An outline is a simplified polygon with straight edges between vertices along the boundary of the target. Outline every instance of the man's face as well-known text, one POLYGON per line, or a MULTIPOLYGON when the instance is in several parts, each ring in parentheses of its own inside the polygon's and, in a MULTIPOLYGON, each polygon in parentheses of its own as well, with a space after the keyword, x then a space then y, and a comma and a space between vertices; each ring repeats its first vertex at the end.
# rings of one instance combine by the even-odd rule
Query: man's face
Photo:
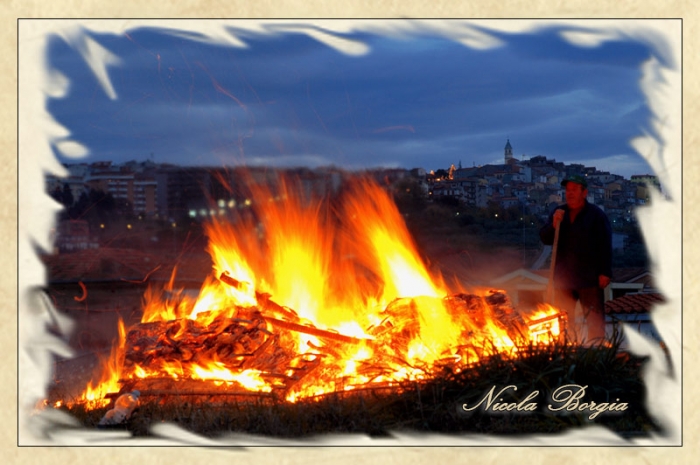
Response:
POLYGON ((577 183, 573 182, 567 182, 565 190, 566 202, 569 208, 575 209, 580 208, 584 205, 587 194, 587 189, 583 188, 583 186, 577 183))

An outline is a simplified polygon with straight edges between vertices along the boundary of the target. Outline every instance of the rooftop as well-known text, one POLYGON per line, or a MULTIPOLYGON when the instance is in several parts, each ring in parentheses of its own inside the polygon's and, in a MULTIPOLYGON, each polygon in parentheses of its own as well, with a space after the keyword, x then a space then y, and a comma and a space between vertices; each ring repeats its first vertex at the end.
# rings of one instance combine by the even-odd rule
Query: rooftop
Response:
POLYGON ((665 302, 665 298, 660 293, 641 293, 637 294, 628 294, 609 301, 605 303, 605 314, 625 314, 648 313, 653 309, 654 305, 665 302))

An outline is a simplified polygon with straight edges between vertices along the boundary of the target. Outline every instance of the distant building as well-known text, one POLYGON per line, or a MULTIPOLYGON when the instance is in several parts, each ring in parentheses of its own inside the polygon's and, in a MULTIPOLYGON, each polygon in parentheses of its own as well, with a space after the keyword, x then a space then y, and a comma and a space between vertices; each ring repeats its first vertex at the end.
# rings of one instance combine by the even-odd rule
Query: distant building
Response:
POLYGON ((84 182, 89 188, 105 192, 112 195, 113 198, 127 201, 133 205, 134 197, 134 185, 135 177, 133 173, 126 171, 99 170, 87 175, 84 182))
POLYGON ((608 172, 596 172, 587 176, 589 184, 594 182, 599 184, 606 185, 604 184, 612 183, 618 179, 618 176, 611 174, 608 172))
POLYGON ((508 138, 506 145, 504 149, 504 152, 505 164, 510 164, 516 161, 513 156, 513 150, 509 140, 508 138))
POLYGON ((138 177, 134 182, 133 191, 134 195, 133 204, 134 213, 150 216, 157 214, 157 183, 154 177, 138 177))
POLYGON ((606 200, 610 200, 612 199, 615 192, 621 192, 622 190, 622 184, 619 182, 611 182, 605 185, 604 195, 604 199, 606 200))
POLYGON ((646 175, 631 175, 630 181, 635 184, 642 184, 648 186, 654 186, 658 189, 660 189, 660 183, 657 176, 645 174, 646 175))
POLYGON ((66 220, 58 223, 54 238, 54 248, 60 252, 71 252, 89 249, 95 249, 99 246, 98 242, 91 237, 89 225, 87 221, 77 220, 66 220))
POLYGON ((203 211, 205 216, 211 207, 205 194, 210 182, 210 175, 207 169, 191 167, 186 168, 174 167, 163 173, 166 176, 159 176, 160 181, 165 181, 165 201, 166 209, 165 213, 168 217, 176 220, 187 216, 192 211, 198 213, 203 211))
POLYGON ((417 178, 424 179, 426 176, 426 170, 423 168, 414 168, 410 170, 411 177, 412 176, 417 178))
POLYGON ((510 197, 504 197, 500 199, 500 206, 505 209, 516 207, 520 206, 520 202, 518 198, 513 196, 508 196, 510 197))
POLYGON ((72 175, 66 178, 62 178, 51 175, 46 175, 46 191, 50 194, 57 191, 62 191, 67 184, 75 203, 77 201, 85 190, 85 185, 82 177, 72 175))

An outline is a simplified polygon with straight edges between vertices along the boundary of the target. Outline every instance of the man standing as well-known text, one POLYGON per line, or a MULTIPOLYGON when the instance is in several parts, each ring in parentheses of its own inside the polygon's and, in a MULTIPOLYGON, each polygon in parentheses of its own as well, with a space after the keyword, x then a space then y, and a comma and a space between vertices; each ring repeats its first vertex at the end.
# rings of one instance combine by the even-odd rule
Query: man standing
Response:
POLYGON ((603 289, 610 284, 612 260, 612 232, 609 220, 601 209, 587 201, 587 183, 584 177, 576 175, 564 180, 561 184, 565 189, 566 203, 556 208, 540 231, 540 238, 545 245, 553 245, 556 227, 560 227, 554 272, 555 305, 567 313, 570 340, 582 343, 581 334, 582 327, 577 324, 575 317, 576 302, 580 301, 584 317, 587 322, 588 332, 587 343, 601 342, 605 336, 605 322, 603 289))

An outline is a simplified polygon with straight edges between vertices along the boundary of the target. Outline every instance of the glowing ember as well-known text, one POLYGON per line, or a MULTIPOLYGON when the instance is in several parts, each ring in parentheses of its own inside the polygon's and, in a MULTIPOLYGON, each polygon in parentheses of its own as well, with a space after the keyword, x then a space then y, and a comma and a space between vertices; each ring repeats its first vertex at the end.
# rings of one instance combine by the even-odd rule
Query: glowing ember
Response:
POLYGON ((392 199, 375 183, 361 178, 347 184, 338 200, 303 196, 300 186, 282 177, 273 187, 251 184, 250 200, 235 221, 214 215, 205 226, 214 267, 195 300, 175 287, 176 269, 164 290, 149 288, 145 295, 142 321, 127 333, 120 322, 120 340, 105 368, 104 376, 95 387, 89 385, 81 400, 94 407, 106 404, 105 394, 117 392, 122 385, 164 379, 179 383, 195 380, 214 383, 224 391, 232 388, 263 393, 275 392, 292 402, 302 398, 360 387, 393 386, 402 381, 430 379, 446 364, 458 371, 495 352, 514 354, 519 344, 551 343, 559 334, 558 310, 544 307, 525 321, 511 307, 503 292, 484 290, 469 294, 462 289, 449 289, 440 275, 431 274, 423 262, 392 199))
POLYGON ((561 333, 560 321, 563 317, 557 309, 549 305, 543 305, 533 314, 528 317, 528 323, 530 338, 533 343, 548 343, 559 337, 561 333))

